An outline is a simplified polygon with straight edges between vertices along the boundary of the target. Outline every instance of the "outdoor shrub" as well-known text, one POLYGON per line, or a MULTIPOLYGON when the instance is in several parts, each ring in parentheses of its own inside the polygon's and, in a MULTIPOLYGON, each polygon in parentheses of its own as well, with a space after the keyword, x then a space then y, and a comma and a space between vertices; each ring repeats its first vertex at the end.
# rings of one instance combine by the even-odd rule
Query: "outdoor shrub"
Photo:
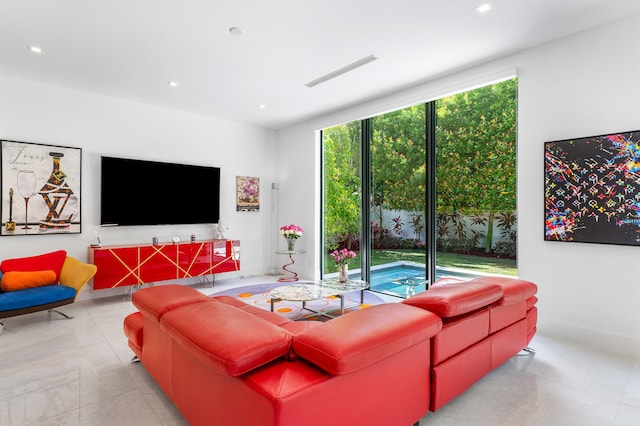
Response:
POLYGON ((502 241, 496 243, 494 250, 495 254, 502 257, 512 258, 516 258, 516 242, 511 242, 502 241))
POLYGON ((413 249, 415 246, 415 241, 412 239, 403 239, 401 242, 401 248, 404 249, 413 249))
POLYGON ((374 240, 374 249, 397 249, 402 247, 402 239, 392 236, 387 233, 385 233, 378 238, 374 240))
POLYGON ((469 254, 471 250, 475 248, 476 245, 473 239, 438 239, 437 242, 437 249, 444 252, 465 254, 469 254))
POLYGON ((472 248, 477 247, 479 247, 482 241, 485 237, 485 233, 481 231, 476 230, 472 230, 471 232, 472 234, 470 239, 468 240, 473 244, 472 248))
POLYGON ((327 241, 325 244, 325 249, 327 253, 331 252, 336 249, 345 247, 351 250, 356 250, 356 251, 360 249, 360 241, 358 235, 333 235, 327 237, 327 241))
POLYGON ((404 223, 401 219, 401 216, 398 216, 392 219, 392 220, 394 224, 393 226, 393 230, 398 236, 402 236, 403 231, 402 230, 404 223))

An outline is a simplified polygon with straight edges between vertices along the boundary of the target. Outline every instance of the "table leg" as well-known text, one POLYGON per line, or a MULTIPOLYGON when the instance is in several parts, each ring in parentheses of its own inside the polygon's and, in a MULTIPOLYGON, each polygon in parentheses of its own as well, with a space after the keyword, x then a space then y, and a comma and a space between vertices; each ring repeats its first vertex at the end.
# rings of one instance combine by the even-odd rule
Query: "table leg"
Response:
POLYGON ((270 301, 271 312, 274 312, 274 303, 281 301, 281 299, 271 298, 270 301))
POLYGON ((283 277, 278 279, 279 282, 293 282, 298 281, 298 274, 286 268, 295 264, 292 253, 289 256, 291 262, 284 265, 283 265, 282 269, 288 273, 292 275, 285 277, 283 277))

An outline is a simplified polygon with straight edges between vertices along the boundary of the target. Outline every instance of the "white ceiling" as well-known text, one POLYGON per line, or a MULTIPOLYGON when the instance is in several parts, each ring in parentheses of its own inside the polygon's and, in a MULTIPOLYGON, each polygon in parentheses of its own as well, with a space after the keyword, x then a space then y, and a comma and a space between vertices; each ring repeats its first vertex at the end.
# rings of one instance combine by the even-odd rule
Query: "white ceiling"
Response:
POLYGON ((0 74, 114 97, 243 122, 276 129, 441 76, 448 72, 492 59, 626 16, 640 12, 640 0, 489 0, 494 8, 482 16, 474 10, 484 0, 81 0, 0 0, 0 74), (348 65, 369 55, 375 55, 378 60, 312 88, 304 85, 323 75, 348 65), (28 52, 28 44, 43 48, 41 55, 28 52), (232 35, 228 29, 234 26, 242 28, 242 36, 232 35), (167 85, 172 79, 179 84, 173 88, 167 85))

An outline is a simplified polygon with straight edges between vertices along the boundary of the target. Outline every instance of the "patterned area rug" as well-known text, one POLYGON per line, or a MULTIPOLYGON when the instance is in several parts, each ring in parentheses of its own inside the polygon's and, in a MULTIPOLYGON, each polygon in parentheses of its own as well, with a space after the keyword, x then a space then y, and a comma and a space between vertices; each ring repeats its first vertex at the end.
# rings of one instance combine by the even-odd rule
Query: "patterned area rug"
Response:
MULTIPOLYGON (((211 296, 217 296, 224 295, 233 297, 266 310, 270 310, 271 308, 269 291, 275 288, 296 283, 284 283, 276 282, 239 287, 218 292, 211 294, 211 296)), ((307 319, 322 319, 315 316, 313 312, 302 308, 302 302, 286 301, 279 301, 274 304, 274 311, 292 320, 303 318, 307 319)), ((344 294, 345 304, 345 314, 354 310, 363 309, 378 304, 385 303, 383 299, 367 291, 364 292, 364 303, 360 304, 360 291, 344 294)), ((339 314, 340 300, 337 296, 333 296, 322 299, 307 302, 306 306, 312 310, 324 313, 339 314)))

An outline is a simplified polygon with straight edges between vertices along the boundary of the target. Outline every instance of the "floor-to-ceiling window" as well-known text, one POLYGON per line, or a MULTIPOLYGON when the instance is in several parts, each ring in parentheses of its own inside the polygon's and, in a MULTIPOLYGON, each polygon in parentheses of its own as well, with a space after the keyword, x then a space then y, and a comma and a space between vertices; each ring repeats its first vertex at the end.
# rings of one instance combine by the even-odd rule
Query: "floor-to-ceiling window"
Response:
POLYGON ((516 275, 516 118, 517 80, 513 79, 436 100, 436 220, 436 263, 439 276, 448 275, 468 276, 480 273, 510 275, 516 275))
POLYGON ((358 255, 350 261, 351 277, 368 279, 373 290, 401 296, 426 289, 428 283, 444 275, 465 277, 480 273, 515 274, 515 129, 517 80, 511 80, 359 121, 339 125, 323 130, 323 275, 335 273, 337 267, 328 253, 345 247, 358 255), (434 272, 426 265, 437 264, 434 272))

